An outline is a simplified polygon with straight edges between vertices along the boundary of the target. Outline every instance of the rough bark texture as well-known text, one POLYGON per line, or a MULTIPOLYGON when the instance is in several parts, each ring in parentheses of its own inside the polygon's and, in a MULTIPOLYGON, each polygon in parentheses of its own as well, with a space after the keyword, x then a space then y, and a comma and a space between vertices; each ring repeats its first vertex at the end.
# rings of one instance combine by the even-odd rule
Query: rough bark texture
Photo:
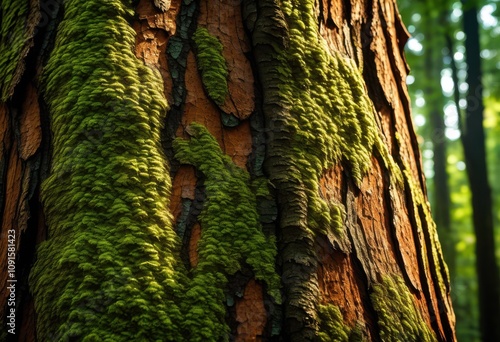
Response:
MULTIPOLYGON (((218 341, 222 340, 345 341, 351 340, 396 341, 454 341, 454 315, 450 304, 448 276, 427 201, 416 138, 412 125, 405 80, 407 69, 402 49, 408 37, 393 1, 199 0, 143 1, 66 1, 60 5, 55 1, 40 2, 41 14, 33 45, 29 38, 17 60, 2 59, 2 74, 15 80, 2 87, 3 101, 0 106, 0 173, 2 221, 2 278, 7 268, 8 230, 16 230, 16 335, 9 335, 12 340, 102 340, 161 340, 218 341)), ((21 6, 13 21, 30 38, 29 11, 21 6)), ((9 293, 2 285, 0 308, 5 318, 9 293)), ((11 2, 2 0, 2 11, 10 10, 11 2)), ((2 44, 8 30, 2 26, 2 44)))

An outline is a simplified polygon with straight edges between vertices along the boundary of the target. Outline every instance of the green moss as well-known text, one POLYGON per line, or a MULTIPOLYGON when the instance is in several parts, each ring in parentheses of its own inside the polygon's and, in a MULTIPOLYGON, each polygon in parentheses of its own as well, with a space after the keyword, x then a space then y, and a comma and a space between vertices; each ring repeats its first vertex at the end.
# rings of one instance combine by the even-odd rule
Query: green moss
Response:
POLYGON ((326 342, 359 342, 367 340, 363 335, 362 328, 359 323, 352 328, 348 327, 344 322, 343 317, 338 306, 330 304, 319 305, 318 310, 319 332, 317 337, 317 341, 326 342))
POLYGON ((343 318, 339 308, 334 305, 329 304, 327 305, 319 305, 318 312, 320 328, 320 332, 318 334, 318 340, 322 342, 338 341, 339 342, 349 342, 349 336, 350 330, 344 323, 343 318))
POLYGON ((29 0, 3 0, 0 5, 0 52, 0 100, 5 102, 10 95, 12 83, 15 73, 22 56, 22 51, 28 39, 27 24, 29 5, 29 0))
POLYGON ((177 272, 179 240, 173 230, 168 205, 170 181, 160 146, 160 130, 167 105, 164 99, 161 76, 144 65, 133 55, 135 33, 128 23, 134 16, 130 1, 68 0, 65 4, 64 18, 59 27, 54 49, 43 72, 43 93, 50 110, 53 139, 53 154, 51 175, 42 185, 42 199, 49 229, 47 241, 40 244, 30 280, 36 306, 38 339, 42 341, 77 340, 94 341, 142 341, 154 337, 159 340, 182 340, 180 310, 175 301, 182 285, 182 272, 177 272))
MULTIPOLYGON (((355 183, 360 186, 364 176, 371 166, 374 152, 378 155, 391 176, 392 185, 409 186, 415 207, 415 218, 420 228, 428 232, 431 245, 427 247, 437 270, 444 268, 435 230, 423 194, 412 182, 408 172, 404 172, 396 165, 385 144, 377 126, 373 106, 367 94, 361 73, 353 61, 330 50, 318 33, 313 1, 285 0, 280 3, 289 29, 289 48, 277 51, 276 59, 279 63, 276 80, 280 90, 278 102, 283 109, 278 116, 272 113, 274 108, 266 114, 271 124, 276 124, 277 137, 271 144, 271 179, 288 198, 281 201, 301 201, 301 206, 296 211, 307 206, 307 225, 301 228, 310 235, 332 231, 339 232, 342 226, 341 208, 325 201, 319 194, 319 180, 325 170, 340 162, 348 166, 355 183), (291 134, 294 138, 287 140, 282 137, 291 134), (295 189, 293 195, 286 191, 291 188, 295 189), (306 198, 299 193, 303 188, 306 198)), ((422 340, 435 340, 434 335, 417 312, 407 289, 401 280, 385 280, 382 287, 377 287, 373 296, 379 315, 383 341, 422 340), (393 288, 400 295, 393 299, 393 288)), ((324 337, 331 333, 340 340, 345 340, 348 331, 340 319, 340 312, 333 308, 319 307, 319 318, 330 322, 328 327, 320 323, 318 335, 324 337)), ((445 270, 435 274, 442 289, 446 283, 445 270)), ((297 226, 303 224, 302 218, 296 215, 297 226)))
POLYGON ((398 276, 387 276, 382 279, 382 283, 373 286, 373 292, 371 296, 372 303, 378 317, 378 325, 380 329, 380 336, 383 341, 391 342, 408 341, 437 341, 435 334, 426 323, 417 309, 410 293, 402 278, 398 276))
POLYGON ((269 185, 269 181, 267 178, 263 177, 256 177, 251 183, 251 188, 254 193, 255 193, 256 197, 265 198, 266 198, 270 196, 269 185))
MULTIPOLYGON (((175 139, 174 144, 177 159, 183 163, 193 165, 204 174, 207 199, 200 217, 202 228, 202 235, 198 244, 199 260, 197 267, 192 270, 192 282, 183 303, 187 311, 185 323, 186 330, 190 332, 189 341, 219 341, 228 339, 228 328, 224 320, 225 316, 225 289, 230 275, 236 273, 244 262, 250 266, 254 272, 256 279, 263 281, 267 286, 268 293, 278 302, 280 301, 280 280, 275 270, 276 249, 274 239, 264 236, 257 211, 256 194, 251 190, 249 173, 236 166, 228 156, 224 155, 215 139, 204 126, 194 123, 187 129, 191 136, 190 140, 175 139)), ((268 194, 264 181, 256 181, 257 195, 268 194)))
POLYGON ((324 232, 329 230, 338 231, 342 228, 341 209, 323 200, 319 194, 319 180, 323 171, 342 161, 346 162, 356 183, 360 184, 363 176, 370 167, 373 150, 377 149, 386 165, 397 179, 401 179, 401 174, 394 163, 379 135, 371 102, 367 95, 362 77, 354 62, 336 53, 329 53, 328 48, 318 33, 313 7, 313 1, 290 0, 281 2, 289 27, 290 39, 289 48, 281 52, 280 85, 281 98, 291 114, 284 123, 291 132, 295 132, 292 146, 283 146, 284 159, 294 167, 288 167, 288 178, 299 179, 304 183, 307 195, 308 217, 308 226, 314 231, 324 232))
POLYGON ((198 28, 193 35, 193 39, 195 43, 197 52, 196 54, 198 66, 201 72, 202 80, 204 86, 209 96, 219 105, 223 105, 228 92, 228 87, 227 82, 228 72, 224 57, 222 56, 223 47, 219 40, 210 34, 206 28, 198 28))
POLYGON ((277 190, 278 202, 281 206, 280 228, 282 232, 281 251, 283 258, 283 268, 285 292, 294 300, 285 303, 285 319, 289 325, 287 333, 295 340, 309 340, 317 335, 318 326, 316 322, 319 292, 315 272, 317 257, 313 248, 316 234, 342 233, 343 229, 343 208, 322 198, 319 183, 324 172, 341 162, 356 184, 360 186, 364 176, 371 166, 375 154, 390 172, 393 181, 402 184, 401 172, 390 156, 376 123, 374 109, 365 89, 363 77, 355 62, 331 50, 318 32, 317 17, 313 0, 289 0, 277 1, 269 0, 257 4, 256 14, 245 1, 244 16, 251 32, 260 79, 263 87, 263 106, 269 137, 266 166, 271 181, 277 190), (256 20, 253 26, 251 17, 255 14, 256 20))

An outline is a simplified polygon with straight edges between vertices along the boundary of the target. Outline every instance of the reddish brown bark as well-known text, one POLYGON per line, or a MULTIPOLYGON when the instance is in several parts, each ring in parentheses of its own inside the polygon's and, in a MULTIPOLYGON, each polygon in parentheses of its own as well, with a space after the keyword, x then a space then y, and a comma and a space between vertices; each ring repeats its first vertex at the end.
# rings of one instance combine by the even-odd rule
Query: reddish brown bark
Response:
MULTIPOLYGON (((2 198, 1 226, 0 261, 0 281, 6 285, 8 275, 7 268, 7 230, 15 230, 15 247, 17 255, 15 269, 17 283, 16 295, 17 329, 22 333, 19 340, 26 341, 34 340, 35 325, 33 311, 33 303, 27 287, 27 278, 34 250, 35 242, 43 240, 46 233, 46 229, 42 213, 37 202, 39 179, 41 175, 41 155, 42 137, 40 111, 38 103, 38 92, 31 83, 27 83, 18 92, 23 100, 17 103, 5 104, 0 104, 0 139, 1 143, 0 154, 2 181, 2 188, 0 193, 2 198)), ((2 285, 0 292, 0 316, 5 318, 7 307, 7 300, 9 293, 7 286, 2 285)))
MULTIPOLYGON (((411 118, 408 94, 405 81, 408 70, 403 53, 403 48, 408 36, 393 2, 357 2, 351 6, 341 1, 334 3, 325 1, 320 4, 319 13, 323 13, 320 31, 333 51, 340 51, 354 59, 363 67, 366 84, 377 112, 377 119, 388 147, 400 164, 406 164, 424 195, 425 188, 418 145, 411 118)), ((359 261, 365 270, 368 283, 375 282, 381 274, 398 273, 404 276, 428 324, 433 326, 443 339, 453 339, 454 319, 449 298, 443 292, 428 266, 438 261, 430 257, 432 246, 428 245, 429 238, 411 221, 413 209, 408 201, 409 195, 388 187, 387 179, 378 161, 374 160, 369 174, 365 177, 359 192, 345 184, 339 186, 338 171, 337 180, 333 182, 338 189, 348 187, 346 199, 356 197, 353 204, 361 230, 359 236, 354 239, 359 261)), ((343 289, 363 286, 357 291, 361 292, 368 284, 359 284, 360 277, 336 283, 338 288, 328 290, 339 295, 330 297, 332 302, 349 312, 357 313, 358 317, 365 315, 365 320, 371 321, 365 307, 346 308, 343 289)), ((339 263, 348 267, 347 274, 361 274, 359 264, 347 261, 339 263)), ((340 258, 333 253, 332 258, 340 258)))
POLYGON ((242 299, 236 303, 236 320, 238 323, 237 333, 235 341, 263 341, 264 331, 267 322, 267 313, 264 304, 263 287, 254 280, 250 280, 247 284, 244 291, 242 299))

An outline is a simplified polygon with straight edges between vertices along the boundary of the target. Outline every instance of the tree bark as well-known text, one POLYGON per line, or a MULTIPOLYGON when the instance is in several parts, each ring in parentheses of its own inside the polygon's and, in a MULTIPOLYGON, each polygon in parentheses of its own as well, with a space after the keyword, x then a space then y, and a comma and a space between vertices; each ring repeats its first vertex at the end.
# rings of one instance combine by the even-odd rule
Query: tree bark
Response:
POLYGON ((500 327, 498 323, 500 319, 500 276, 495 253, 495 238, 493 222, 493 208, 491 190, 488 179, 486 160, 485 135, 483 124, 483 114, 484 110, 482 86, 482 79, 478 15, 477 6, 463 0, 465 6, 463 24, 466 37, 465 42, 467 67, 467 79, 468 89, 466 113, 462 123, 462 141, 467 169, 467 173, 471 190, 474 228, 476 239, 476 269, 478 277, 478 284, 480 323, 481 336, 484 341, 498 341, 500 337, 500 327))
MULTIPOLYGON (((2 284, 15 279, 15 335, 4 329, 1 333, 11 340, 135 340, 216 341, 224 340, 329 341, 367 340, 378 341, 455 341, 454 316, 449 296, 449 279, 426 197, 419 150, 410 114, 405 78, 408 71, 402 49, 408 37, 393 1, 327 1, 225 0, 119 1, 43 1, 12 4, 3 0, 1 14, 17 12, 10 21, 2 21, 2 45, 15 26, 22 54, 2 55, 2 78, 12 80, 3 84, 0 110, 2 235, 2 284), (15 250, 15 273, 9 273, 8 251, 15 250)), ((0 295, 2 315, 9 324, 11 290, 3 286, 0 295)))

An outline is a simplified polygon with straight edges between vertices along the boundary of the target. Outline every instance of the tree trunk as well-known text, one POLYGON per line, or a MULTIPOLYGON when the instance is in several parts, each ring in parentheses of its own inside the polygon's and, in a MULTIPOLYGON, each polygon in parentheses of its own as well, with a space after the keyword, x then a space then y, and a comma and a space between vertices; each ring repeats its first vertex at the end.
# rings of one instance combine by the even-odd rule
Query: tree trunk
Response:
POLYGON ((402 49, 408 37, 393 1, 363 1, 191 0, 96 1, 56 0, 16 2, 2 0, 2 103, 0 109, 2 235, 1 254, 15 253, 16 259, 2 258, 2 283, 16 288, 2 287, 0 307, 8 329, 1 332, 10 339, 26 341, 93 340, 131 341, 136 340, 213 341, 227 340, 338 341, 358 340, 387 341, 455 341, 454 316, 449 297, 449 279, 426 198, 418 146, 411 119, 405 80, 408 71, 402 49))
POLYGON ((463 1, 465 7, 464 14, 464 32, 466 36, 465 42, 467 66, 467 79, 468 89, 466 114, 462 124, 462 141, 468 176, 472 197, 473 221, 476 238, 476 269, 478 277, 478 283, 480 323, 480 328, 483 341, 496 341, 500 340, 500 285, 500 275, 495 254, 495 237, 493 223, 493 208, 491 190, 489 185, 486 161, 485 134, 483 124, 483 116, 484 108, 482 90, 482 78, 480 51, 478 13, 476 6, 469 2, 463 1))
POLYGON ((426 45, 423 62, 426 106, 428 110, 430 137, 433 149, 433 167, 434 175, 432 181, 434 189, 432 203, 433 216, 442 244, 443 252, 452 281, 455 273, 455 239, 452 229, 450 215, 450 192, 448 183, 449 179, 447 169, 447 147, 446 128, 444 118, 444 100, 440 83, 440 75, 443 68, 443 60, 441 49, 446 31, 446 7, 436 12, 432 12, 433 4, 427 3, 422 18, 426 45))

